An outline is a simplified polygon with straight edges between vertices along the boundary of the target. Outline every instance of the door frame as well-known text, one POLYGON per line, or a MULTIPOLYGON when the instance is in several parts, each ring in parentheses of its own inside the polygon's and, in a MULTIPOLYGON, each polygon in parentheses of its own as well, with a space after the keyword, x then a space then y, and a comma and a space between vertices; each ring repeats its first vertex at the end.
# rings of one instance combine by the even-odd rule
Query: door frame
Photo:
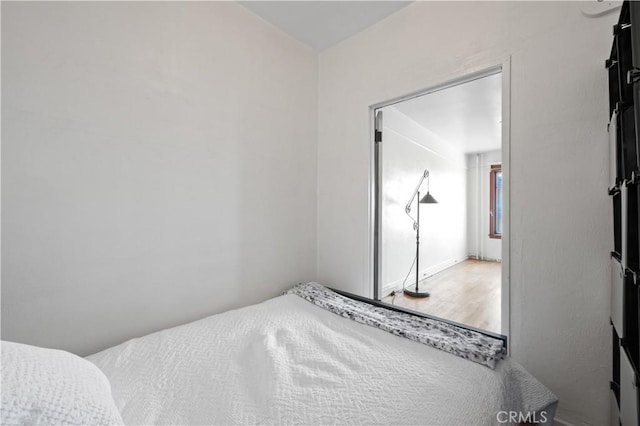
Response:
POLYGON ((483 65, 451 74, 449 78, 434 82, 423 89, 390 99, 386 101, 374 104, 369 107, 371 133, 370 140, 369 212, 369 256, 371 283, 373 290, 373 299, 380 301, 381 284, 379 280, 381 269, 381 253, 378 248, 381 228, 381 214, 380 191, 381 167, 384 150, 384 144, 376 144, 376 112, 380 109, 404 101, 498 73, 502 73, 502 162, 503 184, 503 224, 502 247, 501 296, 501 333, 510 338, 510 257, 511 235, 510 229, 511 205, 511 171, 510 167, 511 159, 510 149, 511 141, 510 119, 511 101, 510 89, 511 85, 511 57, 507 56, 501 59, 489 62, 483 65))

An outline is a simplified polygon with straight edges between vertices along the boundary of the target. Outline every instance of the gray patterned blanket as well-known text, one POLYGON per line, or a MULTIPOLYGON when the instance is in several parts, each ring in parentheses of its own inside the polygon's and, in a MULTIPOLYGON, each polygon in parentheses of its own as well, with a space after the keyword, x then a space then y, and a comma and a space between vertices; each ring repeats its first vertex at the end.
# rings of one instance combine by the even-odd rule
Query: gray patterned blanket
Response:
POLYGON ((433 347, 486 366, 492 369, 496 367, 496 363, 507 355, 503 340, 490 337, 474 331, 433 319, 419 317, 378 307, 343 296, 315 282, 300 284, 285 292, 285 294, 294 294, 320 307, 346 318, 384 330, 395 335, 407 338, 433 347))

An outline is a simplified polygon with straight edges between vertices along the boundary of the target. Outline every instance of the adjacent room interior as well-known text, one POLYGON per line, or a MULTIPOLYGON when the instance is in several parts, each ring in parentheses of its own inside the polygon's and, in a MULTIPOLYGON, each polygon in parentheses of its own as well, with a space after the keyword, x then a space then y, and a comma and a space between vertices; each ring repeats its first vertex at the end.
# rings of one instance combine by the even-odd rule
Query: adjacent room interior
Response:
POLYGON ((464 78, 455 84, 441 87, 377 109, 375 114, 382 114, 383 131, 378 164, 380 168, 381 210, 379 257, 381 268, 379 285, 382 301, 496 333, 501 333, 502 221, 502 73, 498 70, 492 70, 484 75, 464 78))

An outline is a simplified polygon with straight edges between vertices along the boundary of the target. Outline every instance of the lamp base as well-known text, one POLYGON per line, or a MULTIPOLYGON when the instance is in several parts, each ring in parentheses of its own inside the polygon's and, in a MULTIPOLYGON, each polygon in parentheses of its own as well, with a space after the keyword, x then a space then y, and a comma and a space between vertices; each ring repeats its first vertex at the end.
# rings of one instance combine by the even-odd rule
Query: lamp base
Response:
POLYGON ((430 297, 430 293, 428 291, 422 290, 416 290, 416 285, 412 285, 404 289, 404 294, 412 297, 423 298, 430 297))

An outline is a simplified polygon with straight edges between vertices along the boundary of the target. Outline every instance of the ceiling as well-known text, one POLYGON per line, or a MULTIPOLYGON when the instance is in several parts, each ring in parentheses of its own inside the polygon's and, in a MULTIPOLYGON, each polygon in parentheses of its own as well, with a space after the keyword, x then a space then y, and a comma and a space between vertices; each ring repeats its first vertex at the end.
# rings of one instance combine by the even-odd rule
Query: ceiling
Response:
POLYGON ((394 105, 397 110, 450 143, 464 153, 475 153, 501 149, 501 83, 501 73, 498 73, 402 102, 394 105))
POLYGON ((408 5, 412 1, 240 1, 239 3, 288 34, 318 51, 326 49, 354 35, 408 5))

